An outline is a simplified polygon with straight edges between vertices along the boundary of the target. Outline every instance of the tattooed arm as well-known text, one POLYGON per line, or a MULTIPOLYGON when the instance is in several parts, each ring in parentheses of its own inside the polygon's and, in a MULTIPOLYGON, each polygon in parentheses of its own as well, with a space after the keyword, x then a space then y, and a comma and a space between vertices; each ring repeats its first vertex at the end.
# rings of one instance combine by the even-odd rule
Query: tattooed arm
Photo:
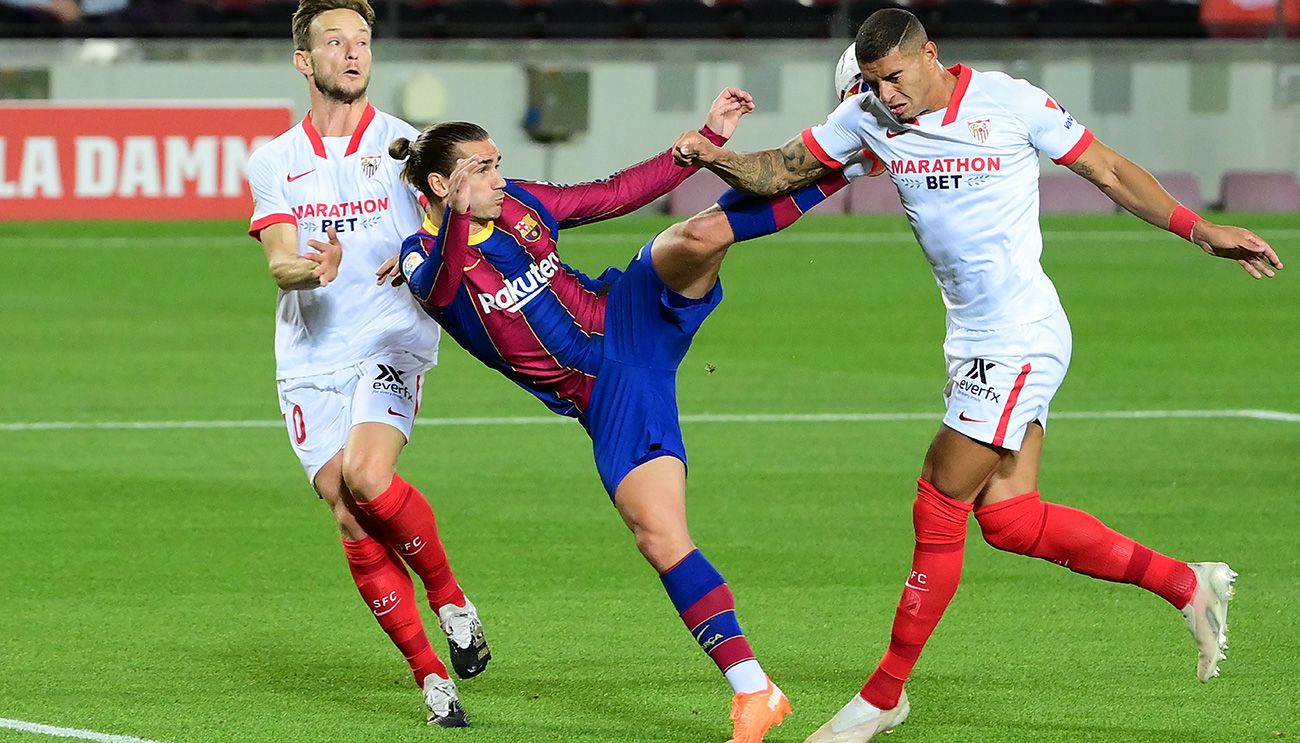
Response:
POLYGON ((1242 228, 1215 224, 1183 208, 1147 170, 1095 139, 1068 167, 1094 184, 1119 206, 1157 227, 1170 230, 1182 235, 1211 255, 1233 260, 1255 278, 1272 277, 1282 264, 1276 253, 1266 242, 1250 231, 1242 228), (1177 224, 1181 208, 1185 225, 1180 233, 1177 224))
POLYGON ((713 171, 732 187, 762 196, 770 196, 788 192, 815 182, 833 170, 818 160, 808 148, 801 136, 796 136, 780 148, 748 153, 739 153, 714 145, 695 132, 687 132, 680 137, 674 148, 674 155, 679 164, 703 166, 713 171))

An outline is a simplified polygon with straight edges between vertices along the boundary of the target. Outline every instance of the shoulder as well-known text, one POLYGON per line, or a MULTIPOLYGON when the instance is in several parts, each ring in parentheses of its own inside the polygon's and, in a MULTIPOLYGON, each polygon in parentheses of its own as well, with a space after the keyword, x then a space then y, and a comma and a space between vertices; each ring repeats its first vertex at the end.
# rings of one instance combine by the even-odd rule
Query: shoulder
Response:
POLYGON ((256 148, 249 156, 246 170, 249 183, 265 187, 278 178, 281 171, 287 172, 297 145, 296 133, 301 133, 301 127, 296 127, 272 140, 256 148))
POLYGON ((869 91, 865 91, 845 99, 828 115, 828 120, 836 120, 846 122, 856 122, 865 118, 870 119, 877 102, 875 95, 869 91))
POLYGON ((975 71, 972 76, 972 85, 987 99, 990 104, 1014 112, 1019 113, 1045 107, 1050 99, 1046 92, 1029 82, 997 71, 983 72, 975 71))
POLYGON ((419 130, 404 120, 375 108, 375 123, 380 125, 382 130, 394 137, 402 136, 412 139, 419 135, 419 130))
POLYGON ((507 179, 504 191, 507 197, 515 200, 531 208, 540 210, 544 208, 538 196, 528 190, 528 186, 540 186, 552 188, 559 188, 555 184, 511 179, 507 179))
POLYGON ((251 154, 248 161, 250 170, 256 167, 261 168, 281 162, 292 153, 297 145, 306 139, 299 124, 256 148, 251 154))

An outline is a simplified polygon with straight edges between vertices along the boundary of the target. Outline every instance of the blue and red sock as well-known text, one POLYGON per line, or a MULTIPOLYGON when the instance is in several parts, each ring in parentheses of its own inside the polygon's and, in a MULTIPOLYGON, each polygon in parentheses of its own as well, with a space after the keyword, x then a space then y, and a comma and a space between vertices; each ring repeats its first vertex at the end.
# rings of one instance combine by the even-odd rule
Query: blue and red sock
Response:
POLYGON ((757 196, 732 189, 724 193, 717 202, 726 216, 734 234, 734 243, 775 233, 791 225, 811 209, 847 185, 847 181, 841 173, 835 172, 815 183, 793 192, 772 197, 757 196))
POLYGON ((688 629, 738 693, 759 691, 766 688, 767 680, 736 618, 734 596, 724 579, 698 549, 690 553, 660 577, 669 596, 688 629))

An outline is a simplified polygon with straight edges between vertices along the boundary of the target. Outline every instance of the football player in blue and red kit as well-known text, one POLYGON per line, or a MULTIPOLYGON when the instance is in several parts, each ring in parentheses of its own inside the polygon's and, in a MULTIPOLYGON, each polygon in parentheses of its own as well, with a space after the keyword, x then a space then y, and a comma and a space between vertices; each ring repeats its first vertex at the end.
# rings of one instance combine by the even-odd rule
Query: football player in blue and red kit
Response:
MULTIPOLYGON (((569 186, 504 179, 499 170, 501 154, 485 129, 467 122, 447 122, 425 129, 415 141, 395 140, 389 154, 406 161, 405 176, 429 200, 424 228, 404 241, 399 274, 428 313, 471 354, 536 396, 555 413, 577 418, 592 438, 598 474, 644 556, 656 570, 683 622, 733 687, 733 742, 756 743, 791 710, 788 700, 763 671, 736 619, 734 598, 725 580, 696 547, 688 532, 685 506, 686 456, 676 403, 676 371, 700 325, 723 298, 717 272, 731 243, 781 230, 846 182, 838 174, 793 194, 762 199, 729 192, 712 208, 663 232, 643 246, 625 269, 609 268, 593 279, 563 263, 555 248, 562 229, 626 214, 667 192, 696 170, 675 164, 670 150, 601 181, 569 186)), ((702 134, 714 141, 725 140, 752 105, 749 95, 731 88, 718 97, 702 134)))

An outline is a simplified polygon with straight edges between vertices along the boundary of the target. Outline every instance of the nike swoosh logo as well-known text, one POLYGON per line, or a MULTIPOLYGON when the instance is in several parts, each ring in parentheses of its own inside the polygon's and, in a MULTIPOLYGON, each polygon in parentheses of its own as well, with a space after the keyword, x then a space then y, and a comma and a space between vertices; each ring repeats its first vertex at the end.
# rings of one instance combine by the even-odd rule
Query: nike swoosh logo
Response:
POLYGON ((313 169, 297 175, 291 175, 287 176, 287 182, 291 183, 316 171, 313 169))
POLYGON ((981 423, 985 423, 988 421, 975 419, 966 416, 964 411, 959 414, 959 420, 966 422, 981 423))
POLYGON ((387 411, 390 415, 405 418, 409 417, 401 413, 393 410, 390 405, 387 411))
POLYGON ((886 132, 886 138, 894 138, 902 135, 908 133, 911 129, 904 129, 900 131, 894 131, 890 130, 886 132))

